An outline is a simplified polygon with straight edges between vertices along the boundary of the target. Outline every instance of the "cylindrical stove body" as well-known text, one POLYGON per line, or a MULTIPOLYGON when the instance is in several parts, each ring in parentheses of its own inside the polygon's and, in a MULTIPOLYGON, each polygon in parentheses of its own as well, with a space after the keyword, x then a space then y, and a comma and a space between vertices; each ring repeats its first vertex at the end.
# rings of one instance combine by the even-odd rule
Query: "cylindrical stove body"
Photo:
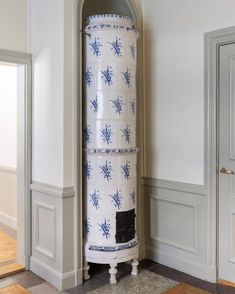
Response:
POLYGON ((83 128, 84 150, 84 204, 85 260, 89 262, 104 263, 121 262, 137 258, 138 254, 138 242, 136 236, 136 218, 137 180, 136 163, 137 159, 136 136, 136 45, 137 33, 130 18, 116 15, 96 15, 88 18, 88 24, 85 29, 84 68, 84 86, 83 109, 84 117, 83 128))

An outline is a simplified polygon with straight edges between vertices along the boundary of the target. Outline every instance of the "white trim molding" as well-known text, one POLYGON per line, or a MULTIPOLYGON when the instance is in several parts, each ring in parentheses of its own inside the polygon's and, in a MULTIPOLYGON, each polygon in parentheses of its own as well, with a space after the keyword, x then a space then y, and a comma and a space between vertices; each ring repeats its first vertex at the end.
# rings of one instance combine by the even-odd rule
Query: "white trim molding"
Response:
POLYGON ((2 223, 16 230, 17 230, 17 220, 16 218, 9 215, 5 213, 1 212, 0 213, 0 223, 2 223))
POLYGON ((17 168, 13 167, 5 166, 0 166, 0 172, 11 173, 16 174, 17 172, 17 168))
POLYGON ((208 201, 207 190, 205 186, 184 183, 152 178, 143 178, 142 183, 144 187, 145 207, 145 213, 146 257, 155 261, 205 280, 215 281, 216 277, 216 266, 212 264, 208 264, 206 253, 209 240, 207 232, 207 206, 208 201), (165 209, 164 218, 158 209, 165 209), (152 199, 159 202, 154 204, 152 199), (158 208, 161 203, 162 207, 158 208), (165 228, 165 221, 167 224, 165 228), (181 237, 178 237, 179 233, 181 237))
POLYGON ((17 185, 17 220, 18 224, 17 229, 17 261, 23 265, 28 269, 29 267, 29 260, 31 249, 31 230, 30 226, 31 222, 31 203, 29 186, 31 181, 31 173, 32 127, 32 54, 0 49, 0 62, 12 63, 17 65, 17 73, 18 85, 17 98, 18 103, 17 110, 17 185))
POLYGON ((75 197, 75 192, 74 187, 65 187, 63 188, 48 184, 35 181, 34 180, 30 186, 31 191, 35 191, 50 195, 55 196, 59 198, 68 198, 75 197))
POLYGON ((30 269, 37 274, 52 284, 60 290, 63 290, 74 287, 79 283, 82 283, 82 269, 78 272, 74 263, 74 228, 75 224, 74 217, 74 212, 75 194, 74 187, 59 187, 45 183, 34 181, 30 186, 32 194, 32 254, 30 260, 30 269))
MULTIPOLYGON (((206 183, 208 199, 207 212, 207 230, 208 234, 207 251, 207 266, 217 269, 218 265, 218 197, 217 185, 218 155, 218 130, 217 126, 218 116, 218 71, 218 61, 219 63, 218 55, 220 46, 232 43, 235 43, 235 26, 223 29, 205 33, 204 38, 204 51, 205 69, 204 67, 205 75, 205 145, 206 183)), ((217 274, 215 274, 213 281, 217 281, 217 274)))
MULTIPOLYGON (((36 273, 41 277, 48 281, 49 282, 55 287, 61 291, 71 288, 75 286, 74 282, 76 278, 82 276, 82 270, 78 273, 75 271, 73 271, 62 274, 51 267, 45 263, 33 257, 31 257, 31 270, 36 273)), ((79 282, 82 283, 82 281, 79 282)))

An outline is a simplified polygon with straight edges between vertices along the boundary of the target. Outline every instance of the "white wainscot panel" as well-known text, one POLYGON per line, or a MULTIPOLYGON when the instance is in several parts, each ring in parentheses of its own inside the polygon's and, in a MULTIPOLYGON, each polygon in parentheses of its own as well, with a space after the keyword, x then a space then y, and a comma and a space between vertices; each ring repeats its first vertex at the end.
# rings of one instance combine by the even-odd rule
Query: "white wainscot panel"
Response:
POLYGON ((198 211, 198 207, 196 204, 192 204, 170 199, 164 198, 159 197, 154 194, 150 194, 150 238, 156 241, 184 250, 191 252, 198 255, 198 226, 199 222, 198 211))
POLYGON ((34 204, 35 214, 35 250, 44 255, 55 260, 56 258, 56 242, 55 238, 56 226, 56 207, 53 205, 49 205, 39 202, 36 201, 34 204))

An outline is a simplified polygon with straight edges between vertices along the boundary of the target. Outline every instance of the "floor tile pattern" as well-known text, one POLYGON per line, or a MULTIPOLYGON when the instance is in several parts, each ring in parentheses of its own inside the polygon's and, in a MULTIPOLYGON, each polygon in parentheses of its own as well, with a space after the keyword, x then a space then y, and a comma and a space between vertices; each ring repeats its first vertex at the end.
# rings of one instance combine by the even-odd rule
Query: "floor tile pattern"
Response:
MULTIPOLYGON (((32 293, 37 294, 37 293, 48 294, 56 294, 60 293, 77 294, 85 294, 109 284, 108 266, 104 265, 97 265, 93 264, 90 271, 91 279, 87 281, 82 285, 66 291, 64 292, 60 292, 40 278, 34 274, 28 271, 23 272, 4 279, 0 279, 0 288, 17 283, 26 288, 32 293)), ((186 274, 170 268, 159 264, 149 260, 144 260, 140 262, 140 269, 144 269, 155 273, 162 276, 178 282, 179 283, 184 283, 198 288, 203 289, 213 294, 235 294, 235 288, 208 282, 196 278, 186 274)), ((124 264, 118 264, 118 273, 117 277, 119 282, 126 277, 130 275, 131 268, 130 264, 124 264)), ((132 293, 145 294, 145 292, 138 292, 140 291, 132 293)), ((155 294, 154 290, 152 293, 155 294)))

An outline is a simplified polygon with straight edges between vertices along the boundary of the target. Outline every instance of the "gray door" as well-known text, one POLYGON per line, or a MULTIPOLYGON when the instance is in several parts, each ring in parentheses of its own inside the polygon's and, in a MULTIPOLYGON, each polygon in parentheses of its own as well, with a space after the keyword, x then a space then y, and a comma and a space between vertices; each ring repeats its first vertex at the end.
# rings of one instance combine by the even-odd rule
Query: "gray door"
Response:
POLYGON ((219 160, 219 223, 219 279, 221 279, 235 283, 235 176, 233 171, 235 171, 235 44, 220 46, 219 57, 219 102, 218 100, 219 120, 218 122, 219 148, 218 152, 219 160))

